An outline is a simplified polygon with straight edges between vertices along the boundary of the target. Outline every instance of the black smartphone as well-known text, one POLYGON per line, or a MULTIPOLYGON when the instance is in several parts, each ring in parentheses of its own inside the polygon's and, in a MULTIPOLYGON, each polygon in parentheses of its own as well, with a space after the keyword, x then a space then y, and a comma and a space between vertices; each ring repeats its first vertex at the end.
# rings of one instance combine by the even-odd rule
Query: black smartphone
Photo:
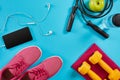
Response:
POLYGON ((29 29, 29 27, 24 27, 26 28, 23 28, 19 30, 12 32, 3 36, 2 37, 6 47, 8 50, 10 48, 18 45, 29 41, 33 39, 31 33, 29 29))

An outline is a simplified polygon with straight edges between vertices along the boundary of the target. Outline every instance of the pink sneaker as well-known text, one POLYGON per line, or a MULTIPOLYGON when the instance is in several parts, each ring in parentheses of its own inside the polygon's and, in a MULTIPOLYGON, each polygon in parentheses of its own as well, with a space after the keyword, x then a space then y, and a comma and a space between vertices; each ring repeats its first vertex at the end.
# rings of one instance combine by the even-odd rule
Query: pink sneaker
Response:
POLYGON ((55 56, 53 57, 51 57, 47 59, 37 66, 29 70, 22 75, 18 80, 46 80, 56 74, 61 67, 62 65, 62 61, 59 57, 55 56))
POLYGON ((42 53, 40 49, 39 48, 35 46, 30 46, 32 47, 28 47, 22 50, 8 63, 1 71, 0 76, 0 80, 17 80, 17 78, 21 75, 24 70, 25 70, 31 65, 40 57, 42 53))

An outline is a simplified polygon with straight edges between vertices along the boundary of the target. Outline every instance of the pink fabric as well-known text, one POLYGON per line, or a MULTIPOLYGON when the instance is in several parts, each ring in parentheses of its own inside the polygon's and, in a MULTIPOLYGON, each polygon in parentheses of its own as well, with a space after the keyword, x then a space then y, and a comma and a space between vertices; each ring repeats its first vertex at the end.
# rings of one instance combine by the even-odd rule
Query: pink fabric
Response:
POLYGON ((31 80, 47 80, 49 77, 49 75, 45 68, 46 67, 42 64, 40 64, 39 67, 34 68, 31 70, 27 72, 31 80))
POLYGON ((21 74, 21 72, 25 71, 23 70, 27 68, 26 67, 30 66, 29 65, 25 63, 23 58, 22 57, 18 57, 19 61, 18 59, 13 65, 11 65, 8 67, 11 73, 15 76, 19 74, 21 74))
MULTIPOLYGON (((72 66, 72 68, 78 72, 80 75, 80 73, 77 71, 79 66, 83 63, 82 62, 86 61, 91 65, 91 69, 96 73, 103 79, 101 80, 107 79, 108 75, 108 73, 103 70, 98 64, 94 65, 90 63, 88 59, 89 59, 89 58, 96 50, 100 52, 101 53, 103 57, 102 58, 107 64, 111 66, 111 68, 115 69, 119 69, 120 70, 118 66, 104 53, 96 44, 94 44, 80 57, 72 66)), ((87 75, 82 75, 81 73, 81 75, 87 80, 91 80, 89 76, 87 75)))
POLYGON ((43 61, 43 63, 45 67, 45 68, 48 72, 49 73, 49 77, 53 76, 56 72, 57 73, 60 68, 61 68, 62 64, 62 59, 59 57, 55 57, 55 56, 49 59, 49 57, 47 60, 43 61))
POLYGON ((54 75, 58 72, 62 65, 62 61, 59 57, 55 56, 53 57, 47 58, 47 59, 42 62, 42 63, 35 67, 29 70, 18 79, 19 80, 25 80, 26 75, 28 75, 30 80, 46 80, 54 75))
POLYGON ((23 49, 19 52, 18 53, 15 57, 14 55, 14 57, 1 71, 0 76, 0 80, 1 80, 1 79, 3 75, 2 73, 7 69, 9 69, 10 72, 14 75, 13 80, 16 80, 17 77, 22 74, 23 71, 25 70, 31 65, 40 57, 42 53, 40 49, 38 47, 34 46, 31 46, 23 49))

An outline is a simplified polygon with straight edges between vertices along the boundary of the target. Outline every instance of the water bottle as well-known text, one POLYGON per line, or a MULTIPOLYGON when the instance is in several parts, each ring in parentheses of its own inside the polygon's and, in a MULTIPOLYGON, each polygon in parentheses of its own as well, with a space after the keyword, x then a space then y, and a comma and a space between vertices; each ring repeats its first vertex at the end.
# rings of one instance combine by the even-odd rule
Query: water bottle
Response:
POLYGON ((120 13, 116 13, 118 14, 114 14, 102 20, 102 24, 101 22, 100 27, 102 30, 107 30, 111 28, 120 28, 120 13))

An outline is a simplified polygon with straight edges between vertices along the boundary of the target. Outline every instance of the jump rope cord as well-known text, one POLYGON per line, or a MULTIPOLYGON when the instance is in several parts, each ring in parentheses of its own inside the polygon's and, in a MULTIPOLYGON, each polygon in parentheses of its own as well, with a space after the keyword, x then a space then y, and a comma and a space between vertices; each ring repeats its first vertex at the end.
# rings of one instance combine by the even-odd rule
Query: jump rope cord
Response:
POLYGON ((113 0, 105 0, 105 5, 103 10, 98 12, 95 12, 89 9, 86 5, 84 1, 85 0, 76 0, 76 2, 72 9, 72 10, 69 21, 68 20, 67 30, 66 28, 67 32, 70 32, 73 24, 76 13, 76 12, 78 9, 81 13, 83 19, 87 24, 89 26, 94 30, 103 36, 103 37, 108 38, 109 36, 107 33, 102 30, 96 25, 91 22, 91 21, 86 19, 86 17, 95 18, 100 18, 106 16, 111 10, 113 6, 113 0))
POLYGON ((78 8, 82 15, 83 20, 85 21, 88 26, 89 26, 94 30, 105 38, 108 38, 109 36, 109 34, 108 34, 104 31, 101 29, 96 25, 89 20, 87 20, 85 16, 92 18, 100 18, 105 16, 112 10, 113 4, 113 0, 105 0, 105 6, 103 10, 95 13, 95 12, 92 11, 88 8, 87 7, 84 2, 83 0, 78 1, 80 0, 76 0, 78 7, 78 8), (78 4, 78 2, 79 2, 79 3, 78 4), (80 6, 79 7, 79 5, 80 5, 80 6))
POLYGON ((92 18, 100 18, 106 16, 111 10, 113 6, 113 0, 105 0, 105 6, 103 10, 98 12, 94 12, 87 7, 84 1, 85 0, 76 0, 76 5, 74 6, 77 6, 82 15, 83 20, 86 22, 88 22, 85 17, 86 16, 92 18))

